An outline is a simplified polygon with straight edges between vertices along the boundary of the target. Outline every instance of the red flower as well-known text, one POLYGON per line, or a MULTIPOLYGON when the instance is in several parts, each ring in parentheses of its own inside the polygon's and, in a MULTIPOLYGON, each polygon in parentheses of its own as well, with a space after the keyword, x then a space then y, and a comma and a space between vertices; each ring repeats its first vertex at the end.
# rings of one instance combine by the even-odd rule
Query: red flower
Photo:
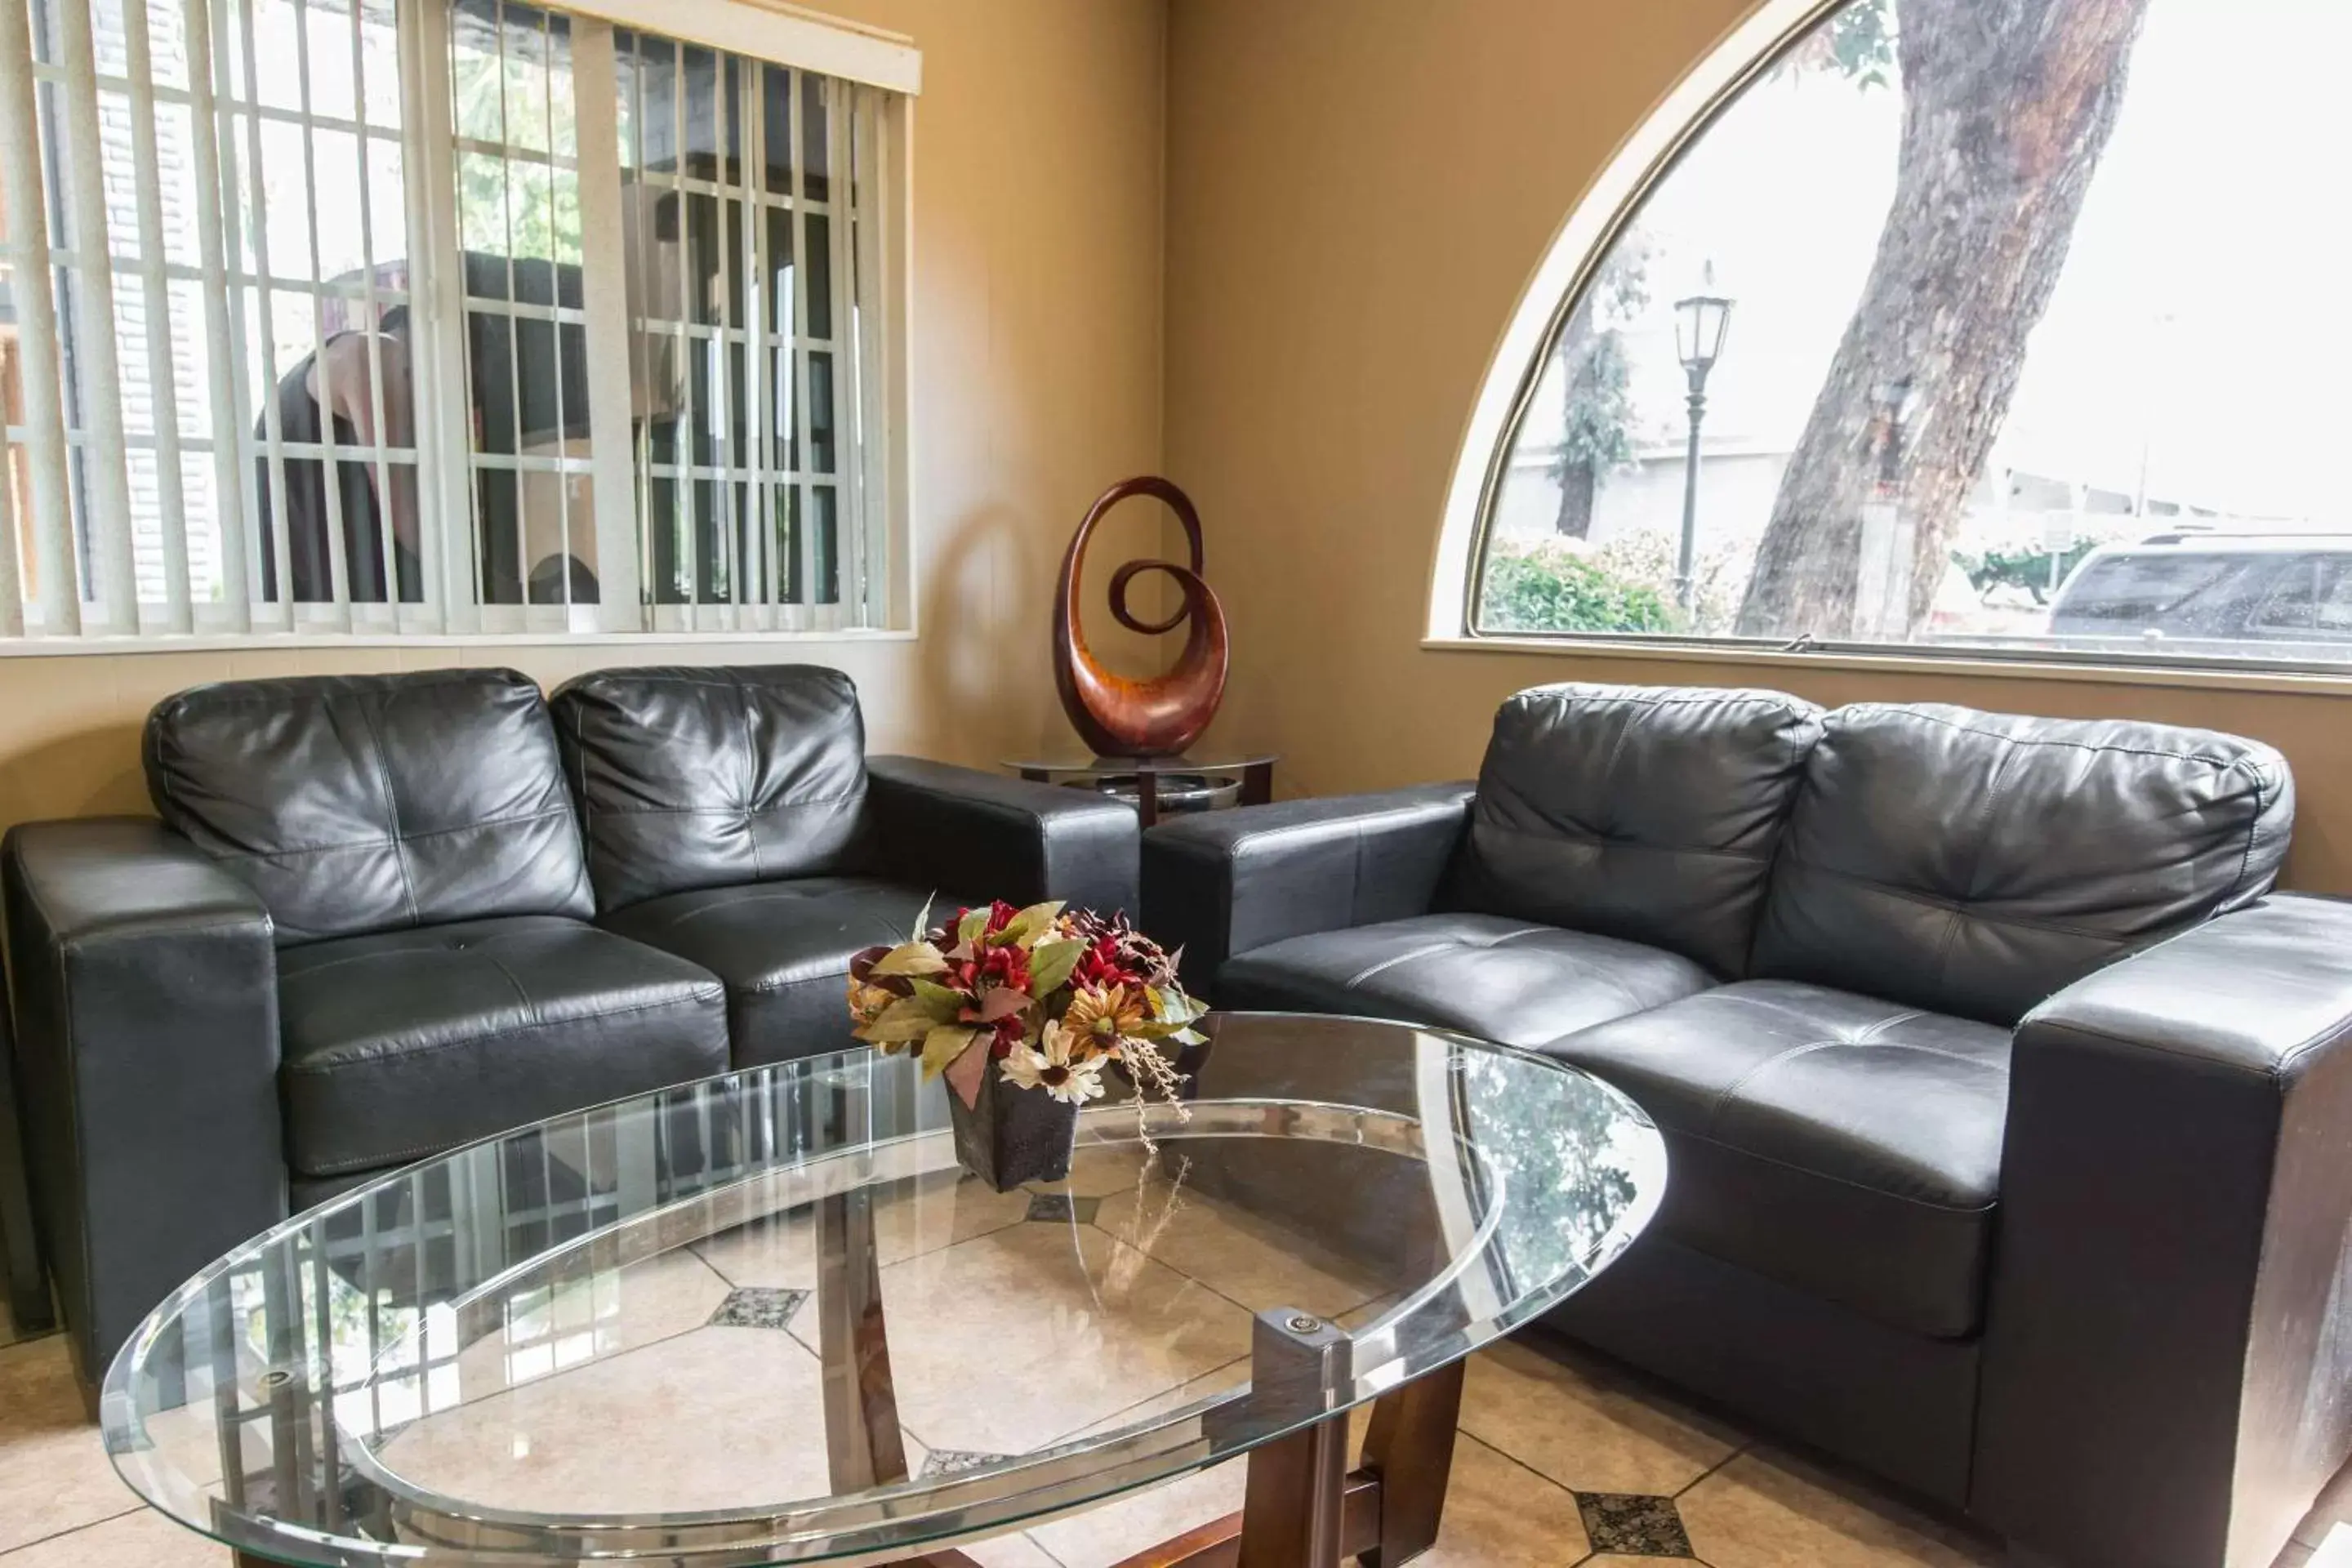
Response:
POLYGON ((1013 1046, 1021 1041, 1026 1030, 1020 1015, 1013 1015, 999 1020, 992 1026, 993 1037, 990 1048, 992 1058, 1002 1059, 1009 1056, 1013 1046))
POLYGON ((1083 986, 1102 989, 1122 985, 1141 986, 1144 977, 1124 960, 1116 937, 1105 935, 1096 939, 1073 969, 1073 984, 1083 986))

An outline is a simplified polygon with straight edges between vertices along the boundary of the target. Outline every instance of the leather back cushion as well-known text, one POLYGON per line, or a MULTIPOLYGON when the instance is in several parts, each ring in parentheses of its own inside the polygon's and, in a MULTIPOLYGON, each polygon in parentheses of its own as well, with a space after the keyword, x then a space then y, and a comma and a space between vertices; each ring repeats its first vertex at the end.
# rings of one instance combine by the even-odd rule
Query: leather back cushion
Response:
POLYGON ((1481 773, 1457 899, 1475 910, 1647 942, 1684 953, 1721 974, 1738 973, 1745 963, 1773 850, 1806 758, 1821 730, 1818 708, 1774 691, 1565 684, 1522 691, 1501 706, 1481 773))
POLYGON ((2254 900, 2270 888, 2287 846, 2294 803, 2285 760, 2267 745, 2219 733, 2133 721, 2076 721, 1990 714, 1944 705, 1872 705, 1834 710, 1811 757, 1770 887, 1752 965, 1756 974, 1805 980, 2009 1026, 2046 996, 2113 959, 2178 929, 2254 900))
POLYGON ((144 757, 151 796, 162 819, 255 888, 269 910, 282 943, 494 916, 592 912, 580 839, 547 710, 537 685, 516 671, 464 669, 362 677, 314 677, 221 683, 181 692, 155 707, 146 723, 144 757))
POLYGON ((594 672, 565 684, 551 699, 568 773, 580 804, 598 906, 608 911, 668 892, 836 872, 855 866, 866 783, 862 718, 855 685, 841 671, 813 666, 621 669, 594 672))

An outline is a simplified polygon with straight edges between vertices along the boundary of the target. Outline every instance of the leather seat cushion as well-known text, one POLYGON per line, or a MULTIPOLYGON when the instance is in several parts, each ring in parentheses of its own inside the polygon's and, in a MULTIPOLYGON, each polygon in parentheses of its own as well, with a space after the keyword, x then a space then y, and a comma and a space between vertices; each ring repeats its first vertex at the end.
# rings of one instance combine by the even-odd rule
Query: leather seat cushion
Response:
POLYGON ((1570 683, 1524 690, 1500 705, 1482 766, 1467 845, 1457 864, 1457 907, 1617 937, 1686 953, 1725 978, 1742 976, 1775 847, 1822 721, 1818 707, 1770 690, 1653 688, 1570 683))
POLYGON ((147 721, 142 746, 149 789, 160 819, 256 890, 270 912, 280 945, 464 920, 530 914, 588 917, 593 904, 578 828, 547 709, 534 682, 511 669, 446 669, 379 676, 318 676, 216 683, 183 691, 156 705, 147 721))
POLYGON ((1793 980, 1865 992, 1932 1010, 2011 1026, 2044 998, 2128 952, 2263 896, 2286 851, 2294 812, 2293 781, 2284 758, 2270 746, 2219 733, 2131 721, 2059 721, 1932 705, 1854 704, 1832 712, 1811 753, 1773 868, 1747 976, 1793 980))
POLYGON ((281 952, 278 983, 289 1159, 298 1176, 315 1178, 409 1163, 457 1144, 588 1105, 725 1071, 728 1067, 723 992, 715 976, 671 955, 562 917, 526 915, 321 942, 281 952))
POLYGON ((1685 1245, 1827 1298, 1899 1329, 1952 1339, 1978 1329, 1994 1223, 2007 1104, 2011 1037, 2006 1029, 1801 983, 1741 982, 1555 1040, 1539 1048, 1603 1078, 1638 1100, 1665 1133, 1672 1176, 1658 1225, 1685 1245))
POLYGON ((1213 1003, 1221 1007, 1360 1015, 1425 1023, 1515 1045, 1533 1046, 1578 1029, 1694 994, 1714 984, 1706 968, 1687 957, 1633 942, 1485 914, 1457 911, 1297 936, 1240 955, 1221 967, 1213 1003))
POLYGON ((688 889, 858 870, 866 782, 863 722, 856 689, 848 675, 823 667, 779 665, 739 668, 634 668, 595 671, 562 685, 550 700, 565 764, 579 799, 590 874, 601 912, 688 889))
MULTIPOLYGON (((907 941, 927 898, 920 889, 866 878, 824 877, 691 890, 653 899, 604 917, 606 928, 691 961, 724 981, 736 1067, 763 1065, 852 1047, 845 990, 849 961, 862 948, 907 941)), ((953 902, 941 896, 934 910, 951 913, 953 902)))

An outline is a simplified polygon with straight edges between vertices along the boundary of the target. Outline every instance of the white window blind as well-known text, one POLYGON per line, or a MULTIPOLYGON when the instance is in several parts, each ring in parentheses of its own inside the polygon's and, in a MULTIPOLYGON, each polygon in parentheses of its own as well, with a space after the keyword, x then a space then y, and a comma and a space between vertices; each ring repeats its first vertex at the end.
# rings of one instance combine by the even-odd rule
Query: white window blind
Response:
POLYGON ((659 10, 694 37, 502 0, 0 0, 0 395, 6 435, 0 547, 0 637, 813 631, 892 626, 903 601, 903 244, 893 203, 917 59, 902 43, 759 7, 765 33, 723 0, 659 10), (856 81, 707 43, 769 36, 868 78, 856 81))

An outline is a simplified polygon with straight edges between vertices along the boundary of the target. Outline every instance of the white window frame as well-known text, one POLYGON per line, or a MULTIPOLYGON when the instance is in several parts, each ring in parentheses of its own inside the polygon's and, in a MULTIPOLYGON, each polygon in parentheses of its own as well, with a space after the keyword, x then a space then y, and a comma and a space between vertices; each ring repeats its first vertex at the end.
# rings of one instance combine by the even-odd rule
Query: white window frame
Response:
MULTIPOLYGON (((0 549, 0 655, 157 651, 205 647, 772 637, 825 640, 912 637, 916 608, 908 344, 913 101, 921 86, 921 53, 904 37, 765 0, 556 0, 572 28, 577 101, 613 103, 615 26, 784 67, 802 70, 885 90, 857 96, 879 192, 862 192, 857 212, 879 221, 830 225, 838 277, 853 264, 872 304, 856 311, 865 353, 840 352, 847 405, 835 409, 840 557, 880 565, 855 575, 863 600, 839 606, 654 605, 638 590, 646 535, 632 459, 625 261, 616 246, 599 258, 583 243, 582 278, 601 603, 570 606, 481 603, 465 335, 467 309, 458 228, 448 0, 398 0, 402 144, 413 334, 422 603, 295 604, 284 586, 289 560, 282 506, 275 542, 280 590, 274 602, 233 590, 225 605, 190 605, 184 549, 173 550, 178 506, 163 505, 169 603, 139 602, 127 529, 93 532, 105 601, 86 605, 77 593, 70 448, 125 449, 117 373, 107 289, 194 282, 201 290, 206 337, 232 352, 207 353, 214 416, 208 437, 183 437, 162 385, 154 435, 129 443, 167 456, 212 453, 219 486, 224 574, 246 584, 257 512, 247 444, 258 416, 265 457, 281 449, 273 401, 246 408, 240 301, 272 287, 266 252, 248 279, 231 274, 237 226, 248 219, 214 177, 194 180, 202 267, 166 261, 152 206, 152 159, 138 160, 141 253, 98 269, 74 268, 78 354, 88 372, 89 426, 67 435, 55 352, 65 342, 55 327, 25 334, 50 354, 26 353, 24 445, 34 517, 21 545, 40 575, 39 627, 25 626, 16 552, 0 549)), ((53 80, 68 114, 96 113, 86 0, 55 0, 65 21, 66 59, 23 75, 0 70, 0 169, 15 189, 43 189, 35 79, 53 80)), ((193 56, 201 29, 215 35, 213 79, 158 88, 142 71, 146 0, 123 0, 134 42, 128 79, 108 76, 104 87, 131 100, 135 122, 151 124, 157 100, 189 106, 200 173, 218 171, 226 115, 213 107, 226 83, 229 19, 202 0, 188 0, 193 56)), ((614 113, 577 115, 583 236, 617 232, 621 174, 614 113)), ((77 258, 51 247, 43 211, 14 225, 6 257, 18 278, 77 258)), ((0 0, 0 48, 30 36, 29 0, 0 0)), ((90 212, 95 160, 70 159, 79 211, 90 212)), ((400 302, 368 272, 354 295, 371 308, 400 302)), ((128 466, 99 461, 84 483, 119 489, 128 466)), ((851 108, 835 94, 830 144, 846 148, 851 108)), ((343 533, 328 527, 338 601, 344 601, 343 533)), ((52 313, 49 289, 17 288, 21 311, 52 313)), ((13 532, 11 486, 0 482, 0 540, 13 532)), ((301 285, 316 298, 352 290, 321 282, 301 285)), ((240 130, 257 136, 258 117, 244 111, 240 130)))

